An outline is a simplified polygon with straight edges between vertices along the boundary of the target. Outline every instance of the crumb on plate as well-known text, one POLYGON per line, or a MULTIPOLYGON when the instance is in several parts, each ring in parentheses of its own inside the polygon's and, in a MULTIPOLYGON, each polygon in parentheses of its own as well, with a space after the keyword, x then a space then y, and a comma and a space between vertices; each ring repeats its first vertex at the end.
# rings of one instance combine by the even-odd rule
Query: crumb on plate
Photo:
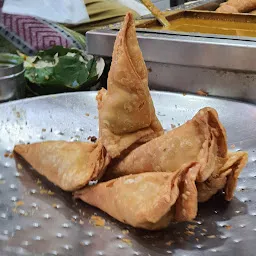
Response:
POLYGON ((96 142, 97 141, 97 137, 95 136, 90 136, 86 139, 89 140, 92 142, 96 142))
POLYGON ((208 96, 208 93, 200 89, 200 90, 197 91, 197 94, 201 96, 208 96))
POLYGON ((224 227, 228 230, 229 230, 233 227, 230 225, 225 225, 224 227))
POLYGON ((167 246, 170 246, 175 242, 171 240, 167 242, 166 243, 167 246))
POLYGON ((124 235, 129 234, 129 230, 122 230, 122 232, 124 235))
POLYGON ((184 232, 186 233, 185 234, 189 235, 190 236, 196 235, 195 234, 195 232, 188 230, 184 232))
POLYGON ((90 219, 90 223, 94 225, 95 226, 104 227, 105 225, 105 221, 102 217, 94 215, 92 215, 90 219))
POLYGON ((186 227, 189 229, 190 229, 194 230, 196 227, 196 225, 192 225, 190 224, 186 227))
POLYGON ((171 123, 171 127, 172 129, 176 128, 176 125, 172 124, 171 123))
POLYGON ((21 170, 22 170, 22 165, 18 163, 17 166, 18 169, 21 170))
POLYGON ((15 205, 17 207, 24 205, 24 202, 20 200, 16 202, 15 205))
POLYGON ((122 241, 127 244, 127 245, 132 246, 132 243, 130 239, 123 238, 122 241))

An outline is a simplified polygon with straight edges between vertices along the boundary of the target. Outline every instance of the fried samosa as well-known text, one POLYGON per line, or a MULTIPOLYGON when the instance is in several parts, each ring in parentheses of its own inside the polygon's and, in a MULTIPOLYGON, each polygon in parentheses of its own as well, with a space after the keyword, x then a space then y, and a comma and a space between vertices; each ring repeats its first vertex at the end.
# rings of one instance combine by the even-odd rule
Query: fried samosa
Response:
POLYGON ((156 116, 155 111, 148 87, 148 72, 137 40, 135 27, 132 14, 128 13, 125 18, 124 23, 122 28, 117 36, 114 46, 111 67, 108 76, 107 86, 109 90, 101 89, 97 96, 99 116, 99 135, 107 151, 112 158, 119 156, 122 151, 126 149, 134 143, 139 141, 144 142, 163 134, 163 129, 159 121, 156 116))
POLYGON ((256 9, 256 0, 229 0, 226 2, 222 3, 218 9, 217 8, 216 12, 223 13, 242 13, 249 12, 256 9))
POLYGON ((194 219, 197 213, 197 192, 195 184, 195 180, 200 167, 199 163, 193 163, 187 166, 184 166, 178 171, 171 173, 145 173, 134 175, 130 175, 105 182, 86 188, 80 191, 75 192, 75 197, 80 199, 89 204, 99 208, 121 222, 128 224, 134 227, 154 230, 167 227, 171 221, 188 221, 194 219))
POLYGON ((122 157, 113 161, 106 172, 104 178, 106 180, 126 175, 147 172, 174 172, 180 168, 183 164, 187 164, 193 162, 199 162, 201 166, 197 178, 197 182, 202 182, 209 178, 211 174, 222 166, 226 160, 227 156, 226 132, 219 120, 217 112, 211 108, 203 108, 192 119, 181 126, 173 130, 138 147, 122 157))
POLYGON ((111 158, 107 155, 106 151, 101 142, 95 144, 91 143, 56 141, 49 141, 40 143, 16 145, 13 151, 26 160, 38 173, 46 177, 50 181, 64 190, 69 191, 73 191, 81 188, 88 184, 89 181, 100 178, 105 170, 111 158))
POLYGON ((232 200, 237 183, 238 178, 242 170, 247 163, 248 159, 248 152, 231 152, 228 154, 228 158, 222 168, 214 172, 205 182, 197 184, 198 194, 198 202, 204 202, 208 200, 215 194, 220 190, 224 189, 225 193, 225 199, 228 201, 232 200))

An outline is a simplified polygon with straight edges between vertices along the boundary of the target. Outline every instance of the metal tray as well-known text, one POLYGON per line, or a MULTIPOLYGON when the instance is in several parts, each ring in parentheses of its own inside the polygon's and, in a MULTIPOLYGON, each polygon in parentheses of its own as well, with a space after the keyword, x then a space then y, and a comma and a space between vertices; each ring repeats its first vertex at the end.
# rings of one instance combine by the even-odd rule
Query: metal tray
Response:
MULTIPOLYGON (((152 19, 147 21, 138 21, 136 26, 138 31, 156 33, 162 34, 194 36, 203 37, 219 38, 228 39, 237 39, 250 40, 255 41, 256 33, 256 16, 248 14, 238 14, 218 13, 210 11, 194 10, 188 10, 184 11, 179 11, 171 13, 165 17, 170 21, 170 28, 164 30, 162 26, 156 19, 152 19)), ((120 25, 119 27, 116 29, 120 29, 120 25)))
POLYGON ((166 230, 154 232, 133 229, 116 221, 102 212, 79 201, 74 201, 69 193, 63 192, 39 176, 20 160, 15 163, 14 159, 8 156, 16 143, 49 140, 79 140, 86 141, 89 136, 97 136, 98 126, 95 92, 85 92, 56 95, 23 100, 0 105, 0 245, 0 256, 30 255, 112 255, 141 255, 145 256, 176 255, 181 256, 226 255, 255 256, 256 246, 256 200, 255 193, 256 175, 255 171, 256 163, 256 106, 238 102, 212 98, 160 92, 152 92, 153 99, 157 113, 165 129, 169 130, 173 124, 177 126, 188 120, 202 107, 209 106, 216 108, 219 113, 221 119, 227 130, 230 150, 249 150, 249 164, 240 177, 235 199, 229 203, 224 202, 222 195, 218 195, 209 202, 199 206, 199 212, 196 221, 191 223, 173 224, 166 230), (93 213, 103 217, 106 222, 105 227, 96 227, 88 221, 93 213))

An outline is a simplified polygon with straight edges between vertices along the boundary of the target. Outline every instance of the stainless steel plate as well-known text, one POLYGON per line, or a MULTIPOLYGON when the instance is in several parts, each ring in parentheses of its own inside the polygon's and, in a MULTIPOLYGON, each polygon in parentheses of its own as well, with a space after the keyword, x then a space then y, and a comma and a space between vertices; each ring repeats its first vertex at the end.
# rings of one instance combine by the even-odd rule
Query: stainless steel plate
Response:
POLYGON ((222 195, 218 195, 208 203, 200 205, 197 220, 192 223, 172 224, 166 231, 152 232, 134 229, 119 223, 102 212, 79 201, 74 201, 69 193, 63 192, 36 174, 20 160, 16 163, 9 155, 16 143, 49 140, 76 140, 87 141, 88 136, 97 136, 98 126, 95 92, 85 92, 43 97, 18 101, 0 105, 0 228, 0 256, 19 255, 115 255, 144 255, 148 256, 171 255, 189 256, 210 255, 227 255, 254 256, 256 249, 256 198, 255 194, 256 184, 256 106, 243 103, 211 98, 159 92, 152 92, 153 98, 158 115, 165 129, 170 129, 174 125, 178 126, 188 120, 202 107, 209 106, 216 108, 219 113, 221 119, 227 130, 230 150, 249 150, 249 164, 240 177, 235 199, 231 203, 224 202, 222 195), (106 221, 105 227, 96 227, 88 221, 93 213, 102 216, 106 221))

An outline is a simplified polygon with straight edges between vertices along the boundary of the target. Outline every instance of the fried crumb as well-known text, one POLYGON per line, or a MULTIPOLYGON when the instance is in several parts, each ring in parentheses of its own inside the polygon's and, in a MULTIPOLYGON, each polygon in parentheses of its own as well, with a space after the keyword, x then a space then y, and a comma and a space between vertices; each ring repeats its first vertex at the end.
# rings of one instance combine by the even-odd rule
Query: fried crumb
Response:
POLYGON ((46 129, 44 128, 43 127, 42 132, 46 132, 46 129))
POLYGON ((53 205, 52 203, 52 207, 56 209, 58 208, 58 205, 54 203, 53 205))
POLYGON ((210 239, 216 238, 216 236, 214 235, 210 235, 206 237, 210 239))
POLYGON ((87 113, 84 115, 88 116, 91 114, 87 113))
POLYGON ((167 246, 170 246, 175 242, 171 240, 165 243, 167 246))
POLYGON ((22 165, 18 163, 17 166, 18 169, 21 170, 22 170, 22 165))
POLYGON ((41 184, 42 183, 38 178, 36 183, 38 184, 41 184))
POLYGON ((24 202, 20 200, 21 201, 17 201, 15 204, 16 208, 17 207, 24 205, 24 202))
POLYGON ((190 224, 186 227, 189 229, 190 229, 194 230, 196 227, 196 225, 192 225, 190 224))
POLYGON ((95 136, 90 136, 86 139, 89 140, 92 142, 96 142, 97 141, 97 137, 95 136))
POLYGON ((229 230, 233 227, 230 225, 225 225, 224 227, 228 230, 229 230))
POLYGON ((132 243, 130 239, 123 238, 122 241, 127 244, 127 245, 132 246, 132 243))
POLYGON ((183 93, 183 96, 186 96, 187 94, 188 93, 183 93))
POLYGON ((206 229, 202 229, 202 231, 207 232, 207 230, 206 229))
POLYGON ((176 128, 176 125, 172 124, 171 123, 171 127, 172 129, 176 128))
POLYGON ((199 240, 200 239, 196 238, 196 241, 199 242, 199 240))
POLYGON ((40 189, 40 194, 47 194, 49 192, 45 189, 40 189))
POLYGON ((148 69, 148 73, 151 73, 152 72, 152 68, 150 66, 148 69))
POLYGON ((51 196, 56 194, 50 190, 48 190, 47 194, 51 196))
POLYGON ((107 226, 105 226, 103 227, 107 230, 111 230, 111 227, 107 226))
POLYGON ((9 158, 7 157, 13 158, 14 157, 13 153, 6 152, 4 155, 4 157, 9 158))
POLYGON ((21 212, 18 213, 23 216, 28 216, 28 213, 25 211, 21 212))
POLYGON ((184 232, 186 233, 184 234, 191 235, 189 236, 195 235, 195 232, 188 230, 184 232))
POLYGON ((98 117, 96 116, 94 116, 94 119, 98 119, 98 117))
POLYGON ((81 225, 85 224, 84 223, 84 221, 80 220, 79 223, 81 225))
POLYGON ((236 147, 233 143, 231 146, 232 150, 233 149, 236 147))
MULTIPOLYGON (((12 208, 13 213, 17 213, 18 208, 17 210, 17 208, 24 205, 24 202, 20 200, 21 201, 17 201, 15 204, 15 206, 16 207, 12 208)), ((29 215, 27 213, 27 215, 19 213, 20 214, 25 216, 29 215)))
POLYGON ((208 93, 200 89, 200 90, 197 91, 197 94, 201 96, 208 96, 208 93))
POLYGON ((20 118, 21 117, 20 112, 16 112, 17 119, 18 118, 20 118))
POLYGON ((103 227, 105 226, 105 221, 102 217, 94 215, 92 215, 90 219, 90 223, 94 225, 94 226, 98 226, 103 227))
POLYGON ((129 234, 129 230, 122 230, 122 232, 124 235, 129 234))

